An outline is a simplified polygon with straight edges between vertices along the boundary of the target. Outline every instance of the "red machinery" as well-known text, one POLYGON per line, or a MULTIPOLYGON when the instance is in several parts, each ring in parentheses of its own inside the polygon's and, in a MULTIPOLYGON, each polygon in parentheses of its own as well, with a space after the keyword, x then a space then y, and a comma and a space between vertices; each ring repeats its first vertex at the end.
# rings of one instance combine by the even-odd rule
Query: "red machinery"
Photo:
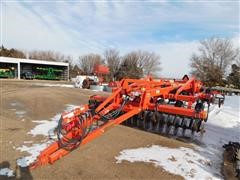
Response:
POLYGON ((90 98, 89 103, 73 110, 72 112, 67 113, 63 113, 59 122, 57 130, 58 140, 41 152, 35 163, 31 164, 32 169, 42 165, 51 164, 79 146, 85 144, 98 137, 111 127, 126 122, 126 123, 149 131, 170 133, 176 136, 180 127, 183 135, 188 128, 192 133, 201 131, 203 123, 207 121, 208 116, 208 112, 211 94, 205 93, 203 90, 201 82, 193 78, 189 79, 186 75, 182 80, 164 80, 155 81, 150 78, 141 80, 131 79, 122 79, 109 97, 103 97, 96 95, 90 98))
POLYGON ((108 67, 104 65, 95 65, 94 70, 94 74, 98 77, 99 81, 99 83, 103 83, 105 79, 104 80, 104 75, 108 75, 110 72, 108 67))
POLYGON ((90 89, 90 85, 101 85, 105 80, 106 82, 106 75, 110 74, 108 73, 110 72, 108 67, 104 65, 95 65, 93 70, 93 74, 97 77, 98 81, 99 82, 95 82, 94 79, 92 79, 88 77, 85 79, 84 80, 82 84, 82 88, 86 89, 90 89))

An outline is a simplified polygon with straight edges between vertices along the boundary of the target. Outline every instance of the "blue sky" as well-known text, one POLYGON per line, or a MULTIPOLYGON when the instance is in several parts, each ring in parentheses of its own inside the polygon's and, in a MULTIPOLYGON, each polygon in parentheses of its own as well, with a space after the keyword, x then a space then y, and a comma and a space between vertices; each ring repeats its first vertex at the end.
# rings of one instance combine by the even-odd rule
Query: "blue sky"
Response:
POLYGON ((189 73, 189 59, 192 53, 197 51, 199 41, 212 36, 227 37, 231 38, 236 46, 239 46, 239 1, 132 1, 40 1, 36 2, 32 1, 1 1, 1 43, 8 47, 18 48, 24 50, 53 50, 72 55, 76 60, 79 55, 92 52, 103 54, 105 49, 114 48, 118 49, 123 54, 132 50, 146 50, 155 52, 160 55, 163 69, 160 75, 167 76, 176 76, 180 77, 182 74, 189 73))

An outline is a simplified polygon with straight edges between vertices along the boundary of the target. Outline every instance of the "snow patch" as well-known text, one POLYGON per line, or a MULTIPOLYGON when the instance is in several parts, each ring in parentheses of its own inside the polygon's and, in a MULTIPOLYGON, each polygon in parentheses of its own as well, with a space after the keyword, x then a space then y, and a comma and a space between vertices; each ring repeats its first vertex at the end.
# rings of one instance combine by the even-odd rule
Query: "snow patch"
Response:
POLYGON ((11 104, 10 102, 11 106, 17 106, 19 104, 16 102, 12 102, 11 104))
MULTIPOLYGON (((39 124, 32 129, 27 133, 30 134, 34 136, 38 135, 49 136, 49 137, 54 138, 54 131, 56 128, 58 124, 58 122, 61 116, 61 113, 58 114, 57 114, 50 120, 41 120, 31 121, 36 123, 39 124)), ((71 105, 67 105, 67 107, 65 111, 67 112, 79 106, 71 105)))
POLYGON ((14 175, 13 170, 12 170, 8 168, 4 168, 0 169, 0 176, 14 177, 14 175))
POLYGON ((230 141, 240 142, 240 108, 239 104, 240 100, 240 96, 226 96, 225 103, 220 109, 218 106, 212 106, 211 110, 209 114, 209 118, 205 126, 206 132, 202 138, 198 135, 196 135, 196 139, 200 139, 204 146, 196 146, 196 148, 199 152, 202 155, 206 158, 210 159, 211 163, 212 163, 214 168, 212 173, 221 175, 221 170, 223 161, 223 157, 222 155, 224 150, 222 146, 230 141))
MULTIPOLYGON (((26 152, 30 154, 29 156, 22 157, 17 160, 17 164, 22 167, 26 167, 28 166, 36 160, 41 151, 45 149, 47 146, 51 144, 56 137, 54 133, 54 131, 58 124, 58 122, 61 116, 60 112, 59 114, 57 114, 50 120, 42 120, 32 121, 38 124, 31 130, 27 133, 34 136, 41 135, 52 138, 50 139, 45 139, 40 142, 44 142, 41 144, 34 144, 30 146, 23 145, 21 146, 16 149, 22 152, 26 152)), ((77 106, 68 104, 66 110, 64 111, 68 112, 79 106, 77 106)), ((24 144, 30 143, 31 144, 33 142, 29 141, 24 141, 24 144)))
POLYGON ((15 113, 19 118, 23 118, 26 113, 26 111, 16 111, 15 113))
MULTIPOLYGON (((39 124, 36 126, 31 130, 27 133, 33 135, 33 136, 40 135, 46 136, 50 135, 50 136, 54 134, 53 132, 56 127, 58 123, 57 124, 57 120, 47 121, 49 120, 42 120, 38 121, 31 121, 39 124)), ((62 116, 60 115, 61 114, 57 115, 58 119, 62 116)))
POLYGON ((16 115, 20 115, 18 116, 23 115, 27 112, 25 111, 16 111, 16 113, 15 111, 16 115))
POLYGON ((34 85, 38 86, 51 87, 61 87, 74 88, 74 85, 68 84, 57 84, 43 83, 35 83, 34 85))
POLYGON ((26 167, 28 166, 36 160, 41 151, 47 147, 48 145, 52 143, 52 141, 48 141, 48 142, 41 144, 34 144, 31 146, 30 147, 23 145, 22 146, 17 148, 17 150, 21 151, 22 152, 27 152, 31 155, 29 156, 22 157, 18 159, 17 158, 17 162, 18 166, 22 167, 26 167))
POLYGON ((141 148, 133 149, 129 149, 121 151, 119 156, 115 157, 117 160, 117 164, 125 160, 132 162, 143 162, 152 163, 163 168, 167 171, 171 173, 183 176, 186 179, 210 179, 212 178, 217 179, 218 177, 212 175, 212 167, 209 159, 206 158, 195 151, 191 149, 187 148, 170 148, 154 145, 150 147, 141 148))
POLYGON ((32 144, 34 142, 32 141, 25 141, 22 143, 27 144, 32 144))

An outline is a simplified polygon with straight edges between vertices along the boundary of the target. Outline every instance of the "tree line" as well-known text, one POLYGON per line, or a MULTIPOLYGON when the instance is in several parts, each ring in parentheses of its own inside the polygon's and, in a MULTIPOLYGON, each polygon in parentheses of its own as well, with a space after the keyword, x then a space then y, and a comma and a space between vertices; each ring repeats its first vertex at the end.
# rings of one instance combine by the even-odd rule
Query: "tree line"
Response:
MULTIPOLYGON (((91 53, 80 56, 77 60, 73 61, 73 57, 64 55, 58 52, 50 51, 31 51, 27 53, 16 49, 8 49, 2 46, 0 52, 0 56, 20 58, 25 58, 34 59, 56 61, 69 62, 70 66, 70 77, 74 77, 77 75, 91 75, 93 72, 94 66, 100 64, 106 65, 110 68, 110 73, 108 76, 109 81, 119 80, 122 78, 140 78, 147 75, 158 76, 161 68, 160 56, 153 52, 143 51, 141 50, 129 52, 123 55, 120 55, 119 51, 115 49, 108 49, 102 55, 94 53, 91 53)), ((192 54, 189 66, 190 66, 191 74, 202 81, 206 86, 228 86, 240 89, 240 52, 239 47, 234 47, 233 42, 227 38, 223 38, 211 37, 213 38, 206 39, 199 42, 198 52, 192 54)))
POLYGON ((70 77, 74 77, 77 75, 93 75, 93 70, 96 65, 105 65, 109 67, 110 72, 107 77, 109 81, 119 80, 123 78, 140 78, 148 75, 157 76, 157 75, 161 69, 160 64, 160 56, 159 56, 153 52, 144 51, 138 50, 140 51, 134 51, 124 54, 126 55, 121 56, 118 50, 114 49, 109 49, 104 52, 103 55, 91 53, 80 56, 77 61, 73 61, 73 57, 64 55, 58 52, 50 51, 31 51, 27 53, 17 49, 8 49, 3 46, 1 46, 0 56, 8 57, 21 58, 25 58, 41 60, 54 61, 68 62, 70 71, 70 77))
POLYGON ((112 49, 111 49, 104 51, 103 56, 101 56, 97 54, 89 54, 80 56, 78 60, 80 69, 82 70, 84 74, 91 74, 93 71, 94 66, 100 64, 104 64, 108 66, 110 71, 109 77, 108 77, 110 81, 119 80, 123 78, 141 78, 141 77, 150 75, 153 76, 157 76, 161 69, 160 56, 159 56, 153 52, 143 51, 140 50, 127 53, 125 55, 121 56, 118 50, 112 49))

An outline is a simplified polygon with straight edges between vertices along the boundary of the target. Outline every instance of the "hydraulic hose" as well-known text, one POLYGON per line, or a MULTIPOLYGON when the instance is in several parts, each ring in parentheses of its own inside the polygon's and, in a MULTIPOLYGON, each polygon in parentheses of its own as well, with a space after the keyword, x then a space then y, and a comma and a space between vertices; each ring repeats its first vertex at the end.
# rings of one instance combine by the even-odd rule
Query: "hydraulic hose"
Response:
MULTIPOLYGON (((57 130, 57 136, 60 147, 70 151, 78 147, 81 143, 84 138, 90 133, 92 129, 92 125, 89 127, 85 127, 86 122, 89 117, 92 118, 92 113, 89 111, 79 116, 79 128, 81 128, 81 130, 82 134, 76 137, 72 138, 71 139, 66 136, 67 134, 63 128, 62 123, 62 116, 60 119, 58 123, 57 130)), ((123 108, 126 104, 128 101, 128 99, 124 99, 124 100, 120 107, 112 112, 105 115, 101 115, 98 113, 99 117, 100 115, 100 120, 102 120, 106 122, 117 117, 121 112, 123 108)))
POLYGON ((74 149, 78 147, 81 143, 84 137, 85 137, 89 134, 92 129, 92 125, 88 128, 83 125, 87 123, 85 122, 90 115, 91 117, 91 113, 89 112, 88 112, 81 115, 79 117, 79 128, 81 128, 82 132, 82 134, 76 137, 70 139, 67 137, 66 136, 67 133, 65 132, 62 126, 62 116, 60 119, 58 123, 57 130, 57 136, 60 147, 65 149, 69 151, 74 149))

